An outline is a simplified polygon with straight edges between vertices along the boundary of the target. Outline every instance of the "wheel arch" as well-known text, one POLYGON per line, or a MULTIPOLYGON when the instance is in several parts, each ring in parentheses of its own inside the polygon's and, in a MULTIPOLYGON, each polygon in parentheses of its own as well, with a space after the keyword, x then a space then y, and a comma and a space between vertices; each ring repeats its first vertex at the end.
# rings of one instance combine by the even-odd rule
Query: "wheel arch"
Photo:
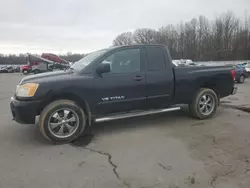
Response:
POLYGON ((40 115, 42 111, 46 106, 52 102, 57 100, 61 100, 64 99, 73 101, 82 108, 85 113, 86 113, 88 122, 88 125, 91 126, 92 120, 91 110, 89 105, 88 102, 76 94, 68 92, 64 92, 62 93, 54 94, 49 97, 45 101, 40 107, 38 113, 40 115))
POLYGON ((39 73, 42 71, 40 69, 35 69, 31 71, 34 73, 36 72, 39 73))
POLYGON ((216 94, 218 98, 219 101, 220 97, 220 92, 216 85, 217 84, 203 84, 203 86, 202 84, 200 88, 205 88, 213 90, 216 94))
POLYGON ((240 76, 244 76, 242 77, 246 78, 246 75, 243 73, 242 72, 240 76))

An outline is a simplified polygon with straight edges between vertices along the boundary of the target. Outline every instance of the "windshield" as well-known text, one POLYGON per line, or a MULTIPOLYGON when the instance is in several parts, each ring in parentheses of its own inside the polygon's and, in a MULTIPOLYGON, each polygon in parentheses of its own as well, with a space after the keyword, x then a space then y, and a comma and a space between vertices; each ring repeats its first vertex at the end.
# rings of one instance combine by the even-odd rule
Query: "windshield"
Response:
POLYGON ((71 67, 72 68, 75 70, 79 71, 81 70, 92 62, 101 55, 107 51, 106 48, 105 50, 101 50, 93 52, 85 56, 81 59, 73 64, 71 67))

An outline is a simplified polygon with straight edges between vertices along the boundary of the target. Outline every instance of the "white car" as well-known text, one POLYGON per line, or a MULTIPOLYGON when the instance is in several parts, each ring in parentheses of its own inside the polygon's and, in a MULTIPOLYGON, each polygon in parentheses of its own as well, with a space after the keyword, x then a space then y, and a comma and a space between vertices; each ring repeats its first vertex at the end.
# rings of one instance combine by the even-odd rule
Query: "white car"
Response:
POLYGON ((245 68, 246 72, 250 73, 250 64, 249 64, 245 66, 245 68))

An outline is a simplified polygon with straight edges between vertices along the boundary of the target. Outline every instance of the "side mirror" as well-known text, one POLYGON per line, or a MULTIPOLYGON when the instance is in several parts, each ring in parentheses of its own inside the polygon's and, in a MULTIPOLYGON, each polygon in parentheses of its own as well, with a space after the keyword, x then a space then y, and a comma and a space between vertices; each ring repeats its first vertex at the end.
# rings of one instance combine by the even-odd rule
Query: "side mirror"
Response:
POLYGON ((106 73, 110 72, 111 68, 110 70, 110 64, 106 63, 101 63, 101 65, 100 63, 96 69, 97 74, 101 75, 102 73, 106 73))

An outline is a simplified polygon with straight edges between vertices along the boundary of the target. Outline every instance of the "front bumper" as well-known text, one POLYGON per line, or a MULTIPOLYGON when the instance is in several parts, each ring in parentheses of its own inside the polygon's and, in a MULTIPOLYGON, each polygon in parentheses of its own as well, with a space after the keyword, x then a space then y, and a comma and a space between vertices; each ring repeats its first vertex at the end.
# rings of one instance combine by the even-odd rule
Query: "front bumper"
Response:
POLYGON ((238 89, 237 87, 234 87, 232 91, 231 95, 235 95, 237 93, 238 89))
POLYGON ((13 97, 11 97, 10 108, 12 113, 13 119, 14 120, 19 123, 22 124, 34 124, 35 122, 35 118, 38 113, 40 105, 40 101, 21 101, 17 100, 13 97))

